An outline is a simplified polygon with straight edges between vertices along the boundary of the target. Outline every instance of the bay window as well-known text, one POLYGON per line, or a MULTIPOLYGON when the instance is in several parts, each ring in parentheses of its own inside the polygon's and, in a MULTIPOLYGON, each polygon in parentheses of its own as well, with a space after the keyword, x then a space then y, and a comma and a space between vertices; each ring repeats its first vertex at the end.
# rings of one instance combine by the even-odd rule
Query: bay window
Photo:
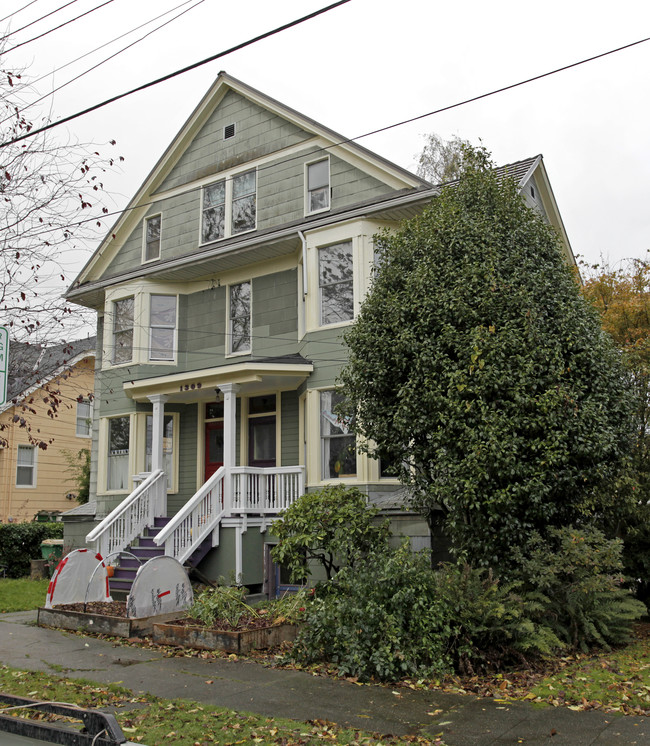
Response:
POLYGON ((353 278, 353 264, 352 241, 346 241, 318 249, 320 325, 325 325, 337 323, 353 319, 354 313, 353 278))
POLYGON ((251 282, 247 281, 239 284, 230 286, 229 291, 229 339, 228 350, 230 354, 234 354, 250 352, 251 348, 251 282))
POLYGON ((113 302, 113 363, 118 364, 132 361, 133 353, 134 313, 134 298, 132 296, 113 302))
POLYGON ((150 336, 149 357, 150 361, 173 361, 175 353, 176 315, 177 300, 175 296, 157 295, 150 295, 150 336))

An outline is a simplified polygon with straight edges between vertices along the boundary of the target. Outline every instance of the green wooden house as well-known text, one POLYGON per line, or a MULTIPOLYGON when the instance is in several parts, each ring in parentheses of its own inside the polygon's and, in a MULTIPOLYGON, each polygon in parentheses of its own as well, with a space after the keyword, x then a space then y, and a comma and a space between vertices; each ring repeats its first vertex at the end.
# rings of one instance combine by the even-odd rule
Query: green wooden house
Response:
MULTIPOLYGON (((425 522, 401 509, 400 485, 382 473, 381 464, 355 451, 354 438, 333 413, 337 401, 336 378, 347 357, 341 334, 353 321, 372 279, 375 233, 417 213, 437 194, 437 187, 222 72, 156 165, 67 293, 68 300, 97 310, 98 360, 94 413, 91 499, 96 506, 95 526, 86 538, 105 555, 123 550, 148 532, 139 545, 197 564, 208 577, 235 576, 251 588, 273 592, 277 577, 267 551, 274 541, 268 529, 276 514, 304 492, 336 481, 357 485, 393 516, 396 532, 410 534, 417 548, 429 541, 425 522)), ((558 228, 573 259, 540 155, 506 168, 519 180, 523 198, 558 228)))

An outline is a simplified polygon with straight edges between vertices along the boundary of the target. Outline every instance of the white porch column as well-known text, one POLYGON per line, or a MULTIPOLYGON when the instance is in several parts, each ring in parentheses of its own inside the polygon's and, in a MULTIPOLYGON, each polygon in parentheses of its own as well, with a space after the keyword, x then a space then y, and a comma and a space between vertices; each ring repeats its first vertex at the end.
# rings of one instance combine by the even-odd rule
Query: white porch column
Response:
POLYGON ((153 406, 152 429, 152 457, 151 470, 155 471, 159 469, 163 471, 163 443, 164 421, 164 403, 168 400, 168 396, 164 395, 153 395, 148 397, 153 406))
POLYGON ((231 470, 236 464, 236 395, 240 388, 238 384, 227 383, 219 386, 219 390, 223 393, 224 399, 224 426, 223 431, 224 447, 223 451, 224 467, 226 471, 224 481, 224 506, 229 514, 232 507, 232 475, 231 470))

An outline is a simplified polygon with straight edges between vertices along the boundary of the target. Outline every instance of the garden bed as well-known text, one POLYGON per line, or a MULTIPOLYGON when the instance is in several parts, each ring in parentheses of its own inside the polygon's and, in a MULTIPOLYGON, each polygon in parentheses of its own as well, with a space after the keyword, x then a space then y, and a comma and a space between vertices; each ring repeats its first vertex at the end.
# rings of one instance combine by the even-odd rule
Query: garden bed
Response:
POLYGON ((236 629, 220 629, 203 625, 198 620, 192 619, 177 620, 166 624, 155 618, 153 625, 153 639, 154 643, 205 650, 220 650, 228 653, 245 654, 253 650, 275 647, 284 642, 290 642, 295 639, 298 627, 294 624, 286 623, 270 625, 268 619, 252 619, 247 622, 242 620, 236 629))
POLYGON ((159 621, 163 622, 178 619, 182 612, 175 612, 148 617, 130 618, 126 617, 126 604, 122 602, 88 602, 84 612, 84 603, 79 603, 62 605, 49 609, 39 607, 37 621, 38 626, 106 634, 113 636, 131 638, 152 635, 154 622, 159 621))

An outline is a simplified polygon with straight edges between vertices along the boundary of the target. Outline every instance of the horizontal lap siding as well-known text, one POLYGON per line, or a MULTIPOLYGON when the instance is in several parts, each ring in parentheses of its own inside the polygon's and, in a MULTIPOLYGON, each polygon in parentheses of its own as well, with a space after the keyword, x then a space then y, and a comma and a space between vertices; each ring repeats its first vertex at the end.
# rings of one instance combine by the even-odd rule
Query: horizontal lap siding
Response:
POLYGON ((297 353, 298 302, 297 295, 297 270, 290 270, 254 278, 252 284, 252 308, 253 312, 252 323, 252 358, 275 356, 297 353))
POLYGON ((297 391, 288 391, 281 394, 281 423, 282 431, 281 454, 282 466, 293 466, 299 464, 299 403, 297 391))

